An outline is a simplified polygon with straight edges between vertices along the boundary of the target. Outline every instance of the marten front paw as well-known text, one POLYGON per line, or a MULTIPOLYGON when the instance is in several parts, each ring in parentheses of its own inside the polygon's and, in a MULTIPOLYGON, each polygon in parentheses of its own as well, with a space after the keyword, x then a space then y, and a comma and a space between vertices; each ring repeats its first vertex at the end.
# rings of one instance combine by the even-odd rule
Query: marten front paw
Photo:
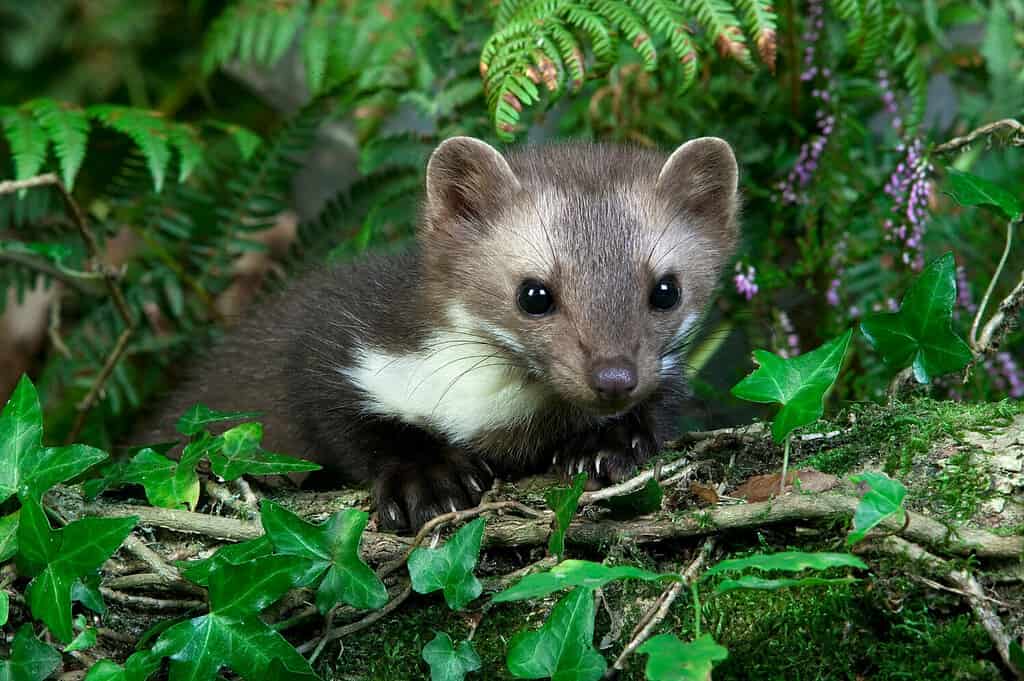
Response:
POLYGON ((478 504, 482 496, 492 485, 494 475, 484 462, 466 453, 453 450, 444 453, 441 458, 423 462, 412 461, 396 463, 385 468, 378 477, 374 492, 380 528, 388 531, 407 530, 416 531, 426 522, 443 513, 469 508, 478 504))
POLYGON ((553 460, 553 467, 564 480, 568 481, 581 472, 587 472, 587 489, 595 489, 627 479, 636 473, 639 467, 657 453, 658 445, 652 430, 637 417, 630 415, 589 432, 574 437, 559 449, 553 460))

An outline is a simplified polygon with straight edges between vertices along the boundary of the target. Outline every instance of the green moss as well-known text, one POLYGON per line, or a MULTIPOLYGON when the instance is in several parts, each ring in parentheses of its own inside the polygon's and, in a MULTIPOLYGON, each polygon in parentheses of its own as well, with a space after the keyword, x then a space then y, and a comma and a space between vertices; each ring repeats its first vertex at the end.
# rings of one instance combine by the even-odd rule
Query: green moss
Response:
MULTIPOLYGON (((415 597, 394 616, 385 619, 366 630, 343 640, 344 650, 335 662, 327 658, 334 669, 334 674, 325 678, 366 681, 388 681, 429 679, 429 668, 421 657, 422 648, 434 637, 436 631, 445 631, 456 641, 465 639, 469 631, 469 622, 465 614, 455 613, 448 609, 440 599, 415 597)), ((529 605, 509 604, 491 610, 483 619, 474 637, 474 644, 488 673, 487 678, 503 679, 511 678, 504 670, 504 652, 507 645, 499 639, 502 634, 507 635, 519 628, 529 612, 529 605)))
POLYGON ((936 442, 946 438, 959 439, 967 430, 985 430, 995 426, 1006 425, 1017 415, 1024 412, 1024 403, 1008 400, 991 403, 965 403, 918 398, 892 407, 875 404, 855 404, 836 417, 833 423, 836 427, 848 428, 852 421, 853 427, 838 441, 824 441, 822 450, 802 459, 801 463, 827 473, 842 475, 857 467, 861 462, 882 459, 886 473, 893 475, 909 471, 915 457, 927 453, 936 442))
POLYGON ((927 489, 920 491, 928 507, 939 511, 942 515, 960 520, 971 517, 977 510, 990 488, 989 478, 985 470, 976 463, 971 451, 964 451, 953 456, 949 459, 941 473, 933 477, 927 489))
MULTIPOLYGON (((992 646, 984 630, 965 614, 944 622, 930 613, 924 598, 908 599, 899 613, 892 613, 863 583, 822 588, 793 589, 776 592, 734 592, 706 599, 704 611, 705 629, 730 651, 729 658, 715 669, 715 681, 835 681, 868 678, 878 681, 909 679, 916 681, 947 681, 951 679, 997 680, 1002 678, 987 657, 992 646)), ((674 631, 692 635, 690 603, 680 603, 674 610, 674 631)))

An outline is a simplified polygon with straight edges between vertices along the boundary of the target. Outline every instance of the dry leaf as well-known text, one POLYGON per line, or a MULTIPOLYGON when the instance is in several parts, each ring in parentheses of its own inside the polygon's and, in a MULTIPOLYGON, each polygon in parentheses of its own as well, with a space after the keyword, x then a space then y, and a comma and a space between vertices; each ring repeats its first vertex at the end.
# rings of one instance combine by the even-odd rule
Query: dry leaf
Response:
POLYGON ((719 498, 716 489, 713 487, 704 485, 694 482, 690 483, 690 492, 705 504, 711 505, 715 505, 719 503, 719 498))
MULTIPOLYGON (((780 473, 753 476, 749 478, 732 492, 731 496, 743 498, 750 502, 757 502, 769 500, 779 493, 780 473)), ((811 469, 791 471, 787 474, 787 482, 786 491, 794 491, 794 480, 799 480, 799 490, 807 492, 818 492, 825 491, 834 487, 838 484, 838 477, 811 469)))

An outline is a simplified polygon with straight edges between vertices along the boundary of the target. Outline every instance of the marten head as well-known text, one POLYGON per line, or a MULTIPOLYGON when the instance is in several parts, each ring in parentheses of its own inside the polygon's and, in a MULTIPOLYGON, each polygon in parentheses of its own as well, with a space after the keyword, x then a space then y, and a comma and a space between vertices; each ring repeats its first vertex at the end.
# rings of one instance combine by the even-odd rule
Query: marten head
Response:
POLYGON ((681 353, 710 301, 716 282, 738 239, 738 166, 726 141, 709 137, 690 140, 668 156, 649 150, 589 144, 526 147, 506 157, 481 140, 457 136, 442 143, 431 156, 427 170, 425 215, 419 236, 424 254, 427 299, 461 332, 497 349, 505 361, 567 401, 597 416, 621 413, 680 375, 681 353))

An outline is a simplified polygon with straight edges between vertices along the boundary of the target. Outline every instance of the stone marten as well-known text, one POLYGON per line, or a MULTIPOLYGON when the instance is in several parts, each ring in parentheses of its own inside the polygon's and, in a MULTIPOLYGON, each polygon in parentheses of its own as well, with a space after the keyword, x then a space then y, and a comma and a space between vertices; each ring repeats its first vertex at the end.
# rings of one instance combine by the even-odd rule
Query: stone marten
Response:
POLYGON ((354 263, 319 269, 302 276, 244 320, 192 368, 136 442, 167 441, 176 418, 195 401, 220 410, 263 411, 267 449, 315 460, 337 481, 371 486, 382 528, 415 529, 438 513, 474 506, 496 476, 513 477, 553 467, 566 476, 585 470, 597 485, 623 480, 677 432, 685 386, 682 367, 687 347, 738 240, 738 168, 728 143, 708 137, 689 140, 668 156, 651 150, 586 143, 527 146, 506 156, 477 138, 453 137, 440 144, 427 163, 425 202, 414 248, 400 254, 371 256, 354 263))

